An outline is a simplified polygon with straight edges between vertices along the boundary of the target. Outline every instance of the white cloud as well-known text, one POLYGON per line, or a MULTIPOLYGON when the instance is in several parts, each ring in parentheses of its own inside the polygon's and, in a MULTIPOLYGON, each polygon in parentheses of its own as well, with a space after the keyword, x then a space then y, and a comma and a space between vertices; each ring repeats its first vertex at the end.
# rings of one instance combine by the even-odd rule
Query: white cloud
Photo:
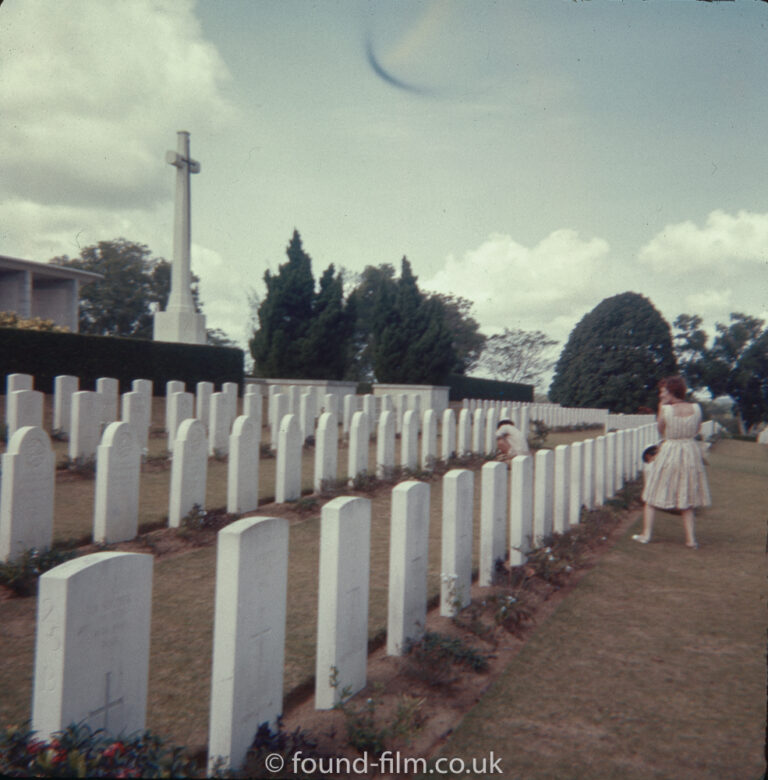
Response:
POLYGON ((450 256, 438 274, 423 282, 424 289, 460 295, 474 302, 474 315, 486 333, 498 332, 505 327, 544 330, 550 336, 561 340, 567 336, 576 319, 599 302, 605 279, 610 277, 609 244, 601 238, 582 239, 575 230, 561 229, 553 232, 533 247, 526 247, 507 235, 493 234, 476 249, 469 251, 460 259, 450 256))
POLYGON ((208 248, 193 244, 191 248, 191 260, 192 270, 200 279, 200 295, 203 305, 203 311, 206 316, 206 327, 210 329, 219 328, 242 347, 247 348, 247 341, 251 334, 246 332, 250 313, 247 298, 250 288, 240 272, 230 264, 217 252, 208 248))
POLYGON ((691 273, 717 271, 719 276, 736 275, 755 270, 757 264, 768 265, 768 215, 742 211, 733 216, 719 209, 710 213, 704 226, 700 227, 690 221, 669 225, 640 250, 638 260, 655 272, 669 276, 679 276, 691 273))
POLYGON ((101 0, 27 0, 4 7, 0 38, 1 63, 0 97, 4 118, 0 144, 3 171, 0 195, 46 204, 108 208, 147 208, 167 195, 167 174, 161 161, 175 130, 211 130, 232 116, 232 109, 222 96, 221 87, 228 79, 227 69, 215 48, 204 40, 190 0, 132 0, 126 3, 106 3, 101 0))

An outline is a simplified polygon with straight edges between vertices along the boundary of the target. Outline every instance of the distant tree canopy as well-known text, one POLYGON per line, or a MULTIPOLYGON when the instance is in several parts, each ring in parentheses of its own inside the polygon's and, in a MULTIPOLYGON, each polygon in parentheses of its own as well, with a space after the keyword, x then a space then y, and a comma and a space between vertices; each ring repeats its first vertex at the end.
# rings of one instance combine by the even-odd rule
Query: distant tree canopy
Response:
POLYGON ((257 376, 320 378, 419 384, 435 384, 443 381, 450 372, 473 365, 484 341, 477 324, 469 315, 471 303, 461 298, 425 294, 420 290, 407 258, 403 258, 399 278, 392 265, 368 266, 356 278, 357 282, 344 296, 344 278, 332 265, 322 274, 316 291, 309 256, 303 249, 299 232, 295 231, 287 251, 288 262, 280 266, 277 274, 265 273, 267 292, 262 301, 255 300, 257 323, 250 343, 257 376))
POLYGON ((627 292, 604 300, 575 326, 558 360, 549 393, 550 400, 565 406, 607 408, 616 413, 633 413, 640 407, 656 408, 658 381, 676 372, 676 363, 669 326, 649 300, 639 294, 627 292))
POLYGON ((256 376, 266 377, 342 379, 348 362, 352 333, 352 312, 343 300, 343 281, 331 264, 322 276, 316 292, 310 257, 304 250, 299 232, 295 230, 287 250, 288 261, 280 266, 276 275, 267 270, 264 277, 267 291, 257 310, 258 326, 250 342, 256 376))
POLYGON ((691 389, 706 389, 715 397, 727 395, 733 399, 742 432, 756 423, 768 419, 768 332, 765 328, 765 321, 737 312, 730 314, 730 324, 716 323, 716 335, 711 347, 707 346, 708 336, 700 327, 702 320, 696 315, 680 314, 673 323, 678 332, 675 336, 677 353, 682 372, 691 389))
MULTIPOLYGON (((84 285, 80 291, 79 314, 79 331, 85 334, 153 339, 153 308, 166 308, 170 292, 171 264, 166 259, 153 257, 147 246, 120 238, 83 248, 76 259, 65 256, 54 257, 49 263, 102 274, 103 279, 84 285)), ((198 277, 192 274, 192 295, 197 312, 201 311, 198 277)), ((214 342, 232 344, 220 331, 208 331, 214 342)))
POLYGON ((503 332, 489 338, 480 363, 495 379, 536 385, 542 377, 555 363, 546 353, 559 342, 548 338, 542 331, 527 331, 505 328, 503 332))

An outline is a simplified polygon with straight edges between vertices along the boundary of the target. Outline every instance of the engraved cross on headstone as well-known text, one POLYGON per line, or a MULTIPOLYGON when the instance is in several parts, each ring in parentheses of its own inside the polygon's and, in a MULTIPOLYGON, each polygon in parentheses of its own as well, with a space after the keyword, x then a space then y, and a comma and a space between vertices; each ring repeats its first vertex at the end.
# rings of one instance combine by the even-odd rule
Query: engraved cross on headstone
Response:
POLYGON ((123 697, 110 702, 110 690, 111 672, 106 672, 104 705, 88 713, 90 718, 103 713, 104 717, 102 727, 105 732, 109 732, 108 720, 110 709, 123 704, 123 697))
POLYGON ((178 131, 177 151, 167 151, 166 161, 177 168, 175 205, 174 250, 171 279, 171 289, 166 311, 182 309, 194 312, 194 306, 190 288, 191 278, 190 243, 190 174, 200 173, 200 163, 190 158, 190 150, 189 133, 185 131, 178 131))

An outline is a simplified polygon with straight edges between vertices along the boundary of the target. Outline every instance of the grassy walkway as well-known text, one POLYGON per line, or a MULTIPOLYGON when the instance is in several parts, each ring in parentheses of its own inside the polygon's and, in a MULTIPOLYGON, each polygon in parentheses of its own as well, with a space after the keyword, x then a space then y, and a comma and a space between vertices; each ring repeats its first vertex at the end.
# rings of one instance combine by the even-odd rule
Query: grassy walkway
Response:
POLYGON ((712 778, 761 778, 765 769, 766 687, 765 660, 766 612, 765 545, 768 498, 768 449, 749 442, 721 441, 709 455, 709 476, 714 505, 697 517, 698 551, 685 549, 680 518, 660 513, 653 543, 643 547, 630 539, 639 530, 639 519, 532 638, 503 675, 468 715, 442 750, 442 757, 482 758, 492 751, 501 757, 505 778, 622 778, 712 778))

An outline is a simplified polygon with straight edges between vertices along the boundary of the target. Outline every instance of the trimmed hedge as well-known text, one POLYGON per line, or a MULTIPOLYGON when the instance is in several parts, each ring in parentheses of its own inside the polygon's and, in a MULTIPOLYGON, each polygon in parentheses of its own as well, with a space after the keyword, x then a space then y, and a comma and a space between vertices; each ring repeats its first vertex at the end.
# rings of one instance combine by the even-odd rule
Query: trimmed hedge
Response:
POLYGON ((448 380, 444 383, 450 387, 449 401, 459 401, 465 398, 532 402, 534 395, 534 386, 530 385, 492 380, 453 374, 448 376, 448 380))
POLYGON ((94 389, 97 378, 110 377, 120 380, 120 392, 129 392, 131 381, 139 378, 153 380, 156 395, 164 395, 166 382, 172 380, 184 381, 189 391, 199 381, 211 381, 219 388, 223 382, 236 382, 242 386, 244 375, 244 353, 241 349, 199 345, 181 344, 122 338, 4 328, 0 328, 0 364, 3 374, 18 373, 32 374, 35 378, 35 389, 52 394, 56 375, 66 374, 80 377, 80 389, 94 389))

